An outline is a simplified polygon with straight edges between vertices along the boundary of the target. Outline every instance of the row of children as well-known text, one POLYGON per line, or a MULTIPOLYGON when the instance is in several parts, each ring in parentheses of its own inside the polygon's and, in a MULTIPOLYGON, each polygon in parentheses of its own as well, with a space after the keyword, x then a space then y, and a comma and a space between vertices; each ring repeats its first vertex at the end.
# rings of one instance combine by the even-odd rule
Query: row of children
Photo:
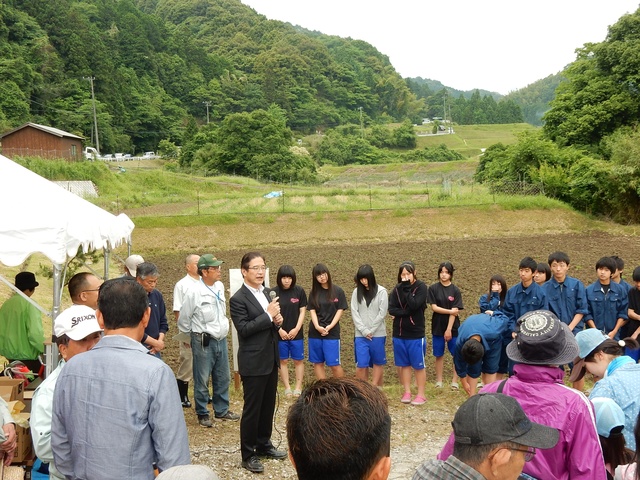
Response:
MULTIPOLYGON (((483 357, 482 365, 475 368, 482 370, 484 382, 491 381, 513 371, 506 355, 506 345, 513 339, 517 319, 528 312, 536 310, 550 310, 565 324, 574 335, 586 328, 593 328, 616 340, 629 337, 635 341, 640 331, 640 290, 621 280, 621 273, 625 263, 618 257, 602 257, 596 264, 597 280, 585 288, 581 281, 568 275, 570 260, 565 252, 553 252, 548 259, 550 278, 536 282, 534 278, 545 269, 529 257, 522 259, 519 266, 519 274, 521 282, 507 290, 506 282, 502 276, 496 275, 490 279, 488 292, 479 299, 481 313, 494 317, 491 323, 485 318, 469 317, 464 323, 457 341, 458 347, 454 353, 454 364, 458 373, 464 377, 467 372, 466 365, 472 365, 483 357), (495 352, 502 338, 499 360, 495 352)), ((475 392, 474 379, 462 381, 464 388, 471 393, 475 392)), ((634 270, 633 278, 636 285, 640 287, 640 266, 634 270)), ((638 350, 627 349, 625 353, 638 361, 638 350)), ((573 385, 578 390, 583 390, 584 380, 576 380, 573 385)), ((474 369, 470 376, 480 376, 474 369)))
MULTIPOLYGON (((433 352, 435 359, 435 384, 438 389, 443 385, 444 356, 445 346, 454 358, 455 366, 450 387, 458 389, 458 370, 468 373, 460 361, 460 348, 474 333, 473 321, 466 320, 463 338, 458 338, 460 325, 459 312, 464 308, 460 291, 452 282, 455 267, 448 261, 438 266, 438 282, 429 286, 417 278, 415 263, 408 261, 399 266, 398 283, 389 294, 385 288, 377 284, 371 265, 361 265, 354 278, 356 285, 351 298, 351 312, 355 329, 355 353, 358 378, 367 379, 371 368, 373 384, 382 385, 383 367, 386 363, 385 344, 386 338, 385 317, 388 312, 393 318, 393 346, 394 360, 404 392, 400 401, 417 405, 425 403, 426 370, 425 308, 431 306, 433 313, 431 327, 433 352), (415 397, 411 394, 411 372, 416 377, 417 393, 415 397), (459 353, 456 361, 456 343, 459 353)), ((501 332, 501 352, 499 356, 491 356, 481 368, 488 382, 512 371, 505 350, 513 336, 516 320, 526 312, 548 308, 576 334, 586 327, 595 328, 616 339, 629 336, 635 339, 640 332, 640 304, 640 290, 621 280, 622 260, 617 257, 603 257, 596 263, 597 281, 585 288, 581 281, 568 275, 571 260, 565 252, 554 252, 548 257, 549 278, 539 284, 534 279, 540 277, 544 267, 530 257, 523 258, 519 265, 520 283, 508 289, 503 277, 497 274, 490 279, 488 293, 481 296, 479 303, 481 313, 494 317, 498 312, 506 317, 504 329, 497 316, 493 322, 477 319, 476 325, 483 324, 484 339, 496 328, 501 332)), ((276 288, 285 320, 280 335, 281 374, 287 395, 298 395, 302 387, 304 350, 302 329, 307 308, 311 317, 309 329, 309 359, 318 378, 324 378, 326 364, 335 376, 343 376, 340 358, 340 318, 348 305, 344 291, 333 283, 326 265, 318 264, 312 270, 312 284, 308 306, 305 291, 296 284, 296 272, 287 264, 278 270, 276 288), (295 387, 291 389, 287 367, 289 357, 293 359, 296 374, 295 387)), ((640 267, 634 271, 634 281, 640 286, 640 267)), ((573 386, 581 390, 584 381, 576 381, 573 386)), ((471 385, 464 380, 463 385, 470 394, 471 385)), ((637 359, 638 352, 629 350, 629 354, 637 359)))
MULTIPOLYGON (((354 278, 356 287, 353 291, 350 304, 355 334, 354 347, 356 362, 356 377, 368 380, 370 368, 373 385, 382 386, 383 367, 386 363, 386 327, 385 320, 387 313, 393 316, 393 343, 394 359, 404 391, 401 402, 421 405, 426 402, 425 391, 426 380, 425 363, 426 345, 424 313, 427 305, 431 305, 433 312, 432 326, 434 354, 436 358, 436 385, 441 388, 444 365, 444 349, 447 342, 452 353, 459 324, 459 312, 463 307, 460 290, 452 283, 454 268, 449 262, 441 263, 438 270, 439 282, 429 287, 417 278, 415 263, 405 262, 399 266, 398 283, 390 293, 382 286, 378 284, 372 267, 367 264, 360 266, 354 278), (411 374, 413 370, 417 379, 418 391, 414 398, 411 393, 411 374)), ((340 318, 348 306, 344 290, 333 283, 328 267, 318 263, 312 270, 312 285, 308 300, 305 292, 296 282, 296 271, 289 265, 284 265, 278 269, 276 290, 284 319, 280 334, 281 375, 287 396, 297 396, 301 393, 304 369, 304 343, 303 327, 306 310, 310 312, 311 321, 308 332, 309 361, 313 363, 315 376, 320 379, 325 378, 325 365, 331 369, 333 375, 339 377, 343 375, 340 357, 340 318), (288 363, 289 357, 294 361, 295 385, 293 389, 289 380, 288 363)), ((452 384, 458 387, 457 377, 452 384)))

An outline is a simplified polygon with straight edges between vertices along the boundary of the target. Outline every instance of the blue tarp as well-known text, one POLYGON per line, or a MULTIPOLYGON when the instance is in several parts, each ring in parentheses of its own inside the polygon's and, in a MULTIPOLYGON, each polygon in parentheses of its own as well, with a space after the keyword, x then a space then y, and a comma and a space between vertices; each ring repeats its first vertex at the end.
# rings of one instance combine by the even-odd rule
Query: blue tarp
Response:
POLYGON ((283 196, 283 191, 273 191, 266 194, 262 197, 267 198, 275 198, 283 196))

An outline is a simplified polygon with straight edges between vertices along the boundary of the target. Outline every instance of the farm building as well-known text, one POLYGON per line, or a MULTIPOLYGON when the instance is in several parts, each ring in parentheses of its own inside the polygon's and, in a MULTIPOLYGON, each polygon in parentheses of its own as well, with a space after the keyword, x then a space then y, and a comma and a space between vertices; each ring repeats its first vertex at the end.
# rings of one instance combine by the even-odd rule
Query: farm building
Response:
POLYGON ((27 123, 0 136, 1 150, 3 155, 10 158, 17 156, 36 156, 44 158, 52 158, 72 160, 82 160, 82 137, 52 127, 31 123, 27 123))

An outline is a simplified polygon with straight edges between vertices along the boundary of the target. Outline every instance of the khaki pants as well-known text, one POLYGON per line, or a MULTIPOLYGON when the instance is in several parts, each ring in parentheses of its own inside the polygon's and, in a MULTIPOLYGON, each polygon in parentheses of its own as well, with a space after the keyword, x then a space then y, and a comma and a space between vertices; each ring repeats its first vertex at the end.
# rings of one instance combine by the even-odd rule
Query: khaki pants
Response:
POLYGON ((189 346, 188 348, 183 342, 179 342, 179 359, 178 370, 176 376, 177 379, 186 382, 191 382, 193 378, 193 365, 192 350, 189 346))

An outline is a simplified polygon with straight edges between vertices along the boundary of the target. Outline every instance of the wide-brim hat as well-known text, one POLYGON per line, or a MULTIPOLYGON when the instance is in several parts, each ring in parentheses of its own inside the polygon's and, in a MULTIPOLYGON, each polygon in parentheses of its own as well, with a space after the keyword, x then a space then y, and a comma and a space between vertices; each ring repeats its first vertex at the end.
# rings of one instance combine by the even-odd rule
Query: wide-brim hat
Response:
POLYGON ((572 362, 579 352, 578 345, 574 336, 566 325, 551 312, 547 310, 535 310, 524 314, 518 319, 515 339, 507 345, 506 352, 508 357, 515 362, 536 365, 563 365, 572 362))

